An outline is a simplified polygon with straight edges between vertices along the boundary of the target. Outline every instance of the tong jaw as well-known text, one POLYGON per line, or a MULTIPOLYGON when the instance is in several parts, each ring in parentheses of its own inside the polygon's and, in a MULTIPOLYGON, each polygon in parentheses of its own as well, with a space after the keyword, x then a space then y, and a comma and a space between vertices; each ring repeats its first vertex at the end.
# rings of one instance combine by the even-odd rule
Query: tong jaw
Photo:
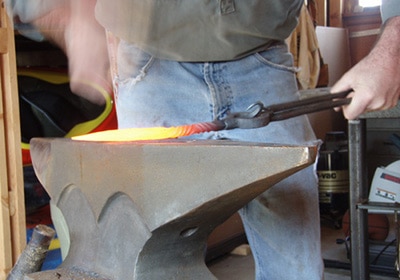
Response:
POLYGON ((246 110, 247 111, 241 112, 229 113, 226 118, 219 120, 213 120, 222 125, 226 130, 230 129, 239 128, 247 129, 256 128, 262 127, 268 125, 270 121, 270 114, 264 106, 262 102, 257 102, 250 105, 246 110))

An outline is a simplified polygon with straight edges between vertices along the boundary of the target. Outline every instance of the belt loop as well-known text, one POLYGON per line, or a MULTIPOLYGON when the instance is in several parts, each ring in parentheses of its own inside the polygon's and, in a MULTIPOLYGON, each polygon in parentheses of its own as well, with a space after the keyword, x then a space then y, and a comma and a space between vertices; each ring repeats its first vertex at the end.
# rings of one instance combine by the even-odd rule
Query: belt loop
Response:
POLYGON ((229 14, 235 12, 235 5, 234 0, 220 0, 220 11, 222 15, 227 14, 229 14))

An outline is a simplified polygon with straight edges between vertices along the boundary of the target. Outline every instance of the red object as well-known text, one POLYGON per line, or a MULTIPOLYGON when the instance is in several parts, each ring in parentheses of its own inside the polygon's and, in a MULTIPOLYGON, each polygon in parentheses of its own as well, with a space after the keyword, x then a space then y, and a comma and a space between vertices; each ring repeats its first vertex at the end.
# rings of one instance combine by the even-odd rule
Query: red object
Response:
POLYGON ((51 205, 47 204, 46 205, 41 207, 37 209, 33 212, 27 215, 26 220, 26 225, 27 229, 31 229, 35 227, 36 225, 41 224, 47 225, 51 225, 52 223, 50 212, 50 206, 51 205))
POLYGON ((97 132, 106 130, 117 129, 117 119, 115 106, 113 105, 110 113, 107 117, 99 126, 95 128, 92 132, 97 132))
MULTIPOLYGON (((105 130, 110 130, 117 129, 117 119, 115 105, 114 107, 113 105, 112 110, 105 120, 98 126, 91 131, 92 132, 99 132, 105 130)), ((28 149, 22 148, 22 159, 23 165, 30 165, 31 163, 30 150, 28 149)))
MULTIPOLYGON (((386 215, 384 214, 368 214, 368 238, 371 240, 380 241, 384 241, 387 237, 389 232, 390 226, 389 221, 386 215)), ((351 235, 350 234, 350 219, 349 210, 347 210, 343 217, 342 224, 342 228, 344 233, 346 237, 351 235)))
MULTIPOLYGON (((66 69, 62 69, 32 68, 26 69, 22 68, 18 70, 18 75, 31 77, 42 80, 55 85, 60 84, 64 84, 69 82, 68 75, 66 69)), ((111 109, 108 114, 101 123, 94 127, 87 133, 103 131, 104 130, 110 130, 117 129, 117 120, 116 111, 114 103, 112 99, 113 93, 112 95, 111 89, 102 89, 106 92, 110 93, 111 98, 107 102, 111 109)), ((31 165, 31 160, 29 147, 28 143, 22 143, 22 159, 23 165, 31 165)))

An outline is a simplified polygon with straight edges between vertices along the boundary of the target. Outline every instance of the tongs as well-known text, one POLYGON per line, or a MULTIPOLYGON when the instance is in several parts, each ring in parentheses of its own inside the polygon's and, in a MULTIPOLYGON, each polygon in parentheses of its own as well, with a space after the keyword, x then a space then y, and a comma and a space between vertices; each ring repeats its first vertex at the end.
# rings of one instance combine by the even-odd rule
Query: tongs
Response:
POLYGON ((347 91, 334 94, 330 94, 309 98, 303 100, 283 103, 266 107, 260 102, 257 102, 248 107, 246 111, 227 114, 227 118, 219 119, 209 122, 202 122, 193 124, 171 127, 130 128, 97 132, 85 135, 73 137, 74 140, 89 141, 124 141, 155 140, 182 137, 200 133, 238 128, 249 129, 263 127, 274 121, 283 120, 301 115, 315 112, 342 106, 350 103, 351 99, 346 97, 352 90, 347 91))
POLYGON ((321 111, 349 104, 351 102, 351 98, 346 98, 347 96, 352 90, 345 91, 332 94, 326 94, 301 100, 277 104, 266 107, 261 102, 257 102, 249 106, 246 111, 242 112, 231 113, 225 118, 218 120, 214 120, 213 122, 223 129, 228 129, 241 128, 246 129, 263 127, 269 124, 270 122, 283 120, 302 115, 321 111))

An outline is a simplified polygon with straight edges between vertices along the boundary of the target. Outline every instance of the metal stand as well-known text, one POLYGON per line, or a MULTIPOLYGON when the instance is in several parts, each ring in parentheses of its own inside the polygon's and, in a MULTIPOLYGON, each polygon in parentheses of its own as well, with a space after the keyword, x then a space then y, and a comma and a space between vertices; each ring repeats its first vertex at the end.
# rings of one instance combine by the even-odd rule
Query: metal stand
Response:
POLYGON ((359 208, 358 209, 357 205, 368 199, 368 188, 366 180, 365 149, 365 120, 360 120, 348 121, 349 147, 349 171, 350 189, 349 194, 350 198, 349 203, 351 236, 351 277, 358 280, 365 279, 369 279, 369 268, 368 261, 369 257, 368 242, 368 231, 367 224, 368 210, 359 208))
POLYGON ((368 234, 368 209, 384 209, 389 210, 394 207, 398 210, 397 206, 393 206, 393 204, 379 205, 372 203, 368 203, 368 199, 369 189, 367 179, 367 172, 365 156, 366 154, 366 119, 379 118, 400 118, 400 102, 396 107, 389 110, 372 112, 367 113, 363 115, 357 120, 352 120, 348 122, 349 147, 349 169, 350 189, 349 194, 350 198, 349 203, 350 212, 351 244, 351 259, 352 279, 357 280, 369 279, 369 257, 368 234))

